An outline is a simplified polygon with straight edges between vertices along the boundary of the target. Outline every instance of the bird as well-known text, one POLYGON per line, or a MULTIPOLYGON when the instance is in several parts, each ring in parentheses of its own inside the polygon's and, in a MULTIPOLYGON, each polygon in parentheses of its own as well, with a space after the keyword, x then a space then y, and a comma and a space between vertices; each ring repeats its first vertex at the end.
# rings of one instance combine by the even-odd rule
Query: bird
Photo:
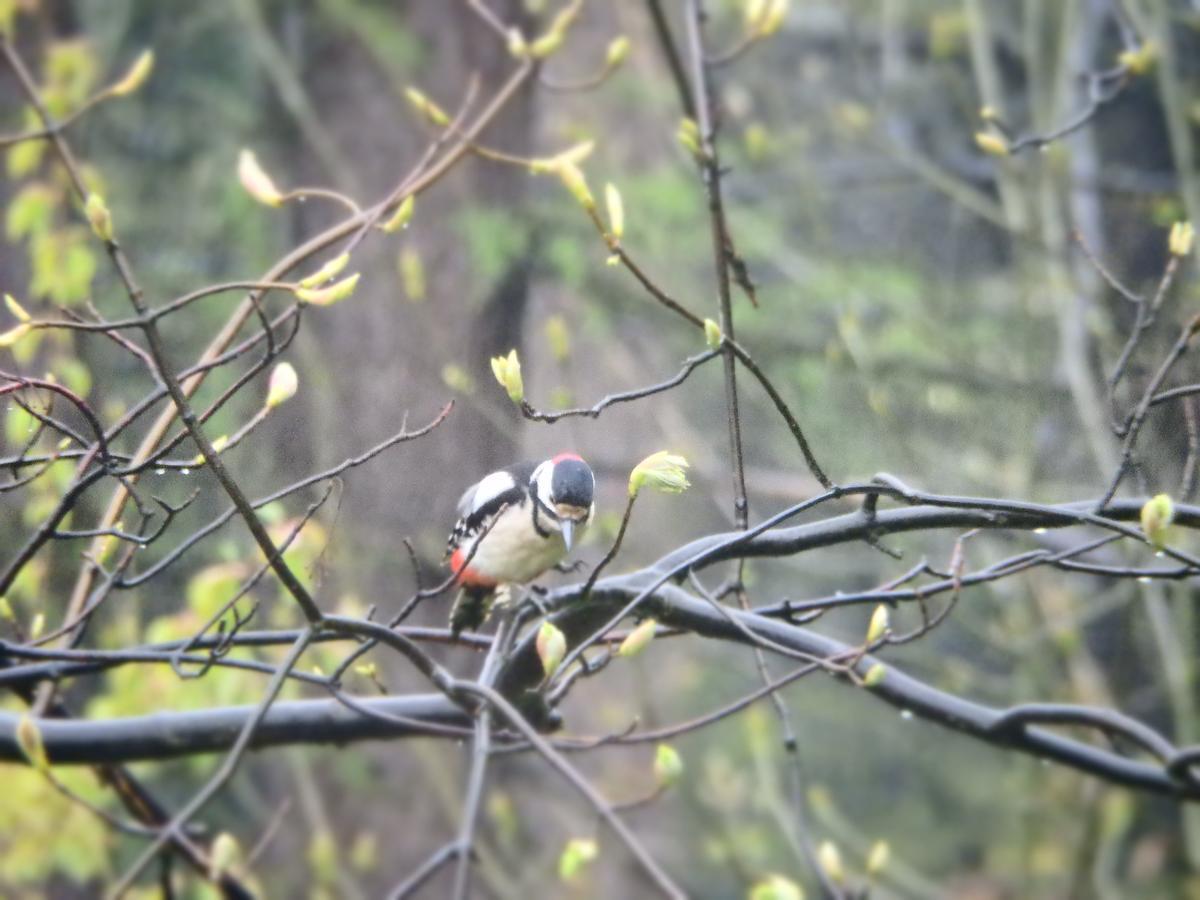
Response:
POLYGON ((522 463, 490 473, 465 491, 456 507, 459 517, 447 541, 446 560, 461 590, 450 614, 450 628, 455 637, 467 628, 476 629, 486 620, 498 590, 510 585, 525 585, 562 561, 594 517, 595 476, 587 464, 577 453, 563 452, 543 461, 522 463))

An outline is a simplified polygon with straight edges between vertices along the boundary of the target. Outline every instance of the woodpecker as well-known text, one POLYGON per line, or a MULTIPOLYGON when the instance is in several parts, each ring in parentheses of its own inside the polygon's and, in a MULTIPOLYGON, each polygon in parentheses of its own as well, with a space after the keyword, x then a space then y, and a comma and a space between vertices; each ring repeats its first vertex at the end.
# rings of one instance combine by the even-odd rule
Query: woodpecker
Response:
POLYGON ((450 627, 455 636, 467 628, 477 628, 487 618, 497 587, 526 584, 563 560, 594 515, 594 476, 589 466, 575 453, 562 453, 539 463, 524 463, 491 473, 465 491, 458 505, 459 518, 448 539, 447 558, 461 591, 451 612, 450 627))

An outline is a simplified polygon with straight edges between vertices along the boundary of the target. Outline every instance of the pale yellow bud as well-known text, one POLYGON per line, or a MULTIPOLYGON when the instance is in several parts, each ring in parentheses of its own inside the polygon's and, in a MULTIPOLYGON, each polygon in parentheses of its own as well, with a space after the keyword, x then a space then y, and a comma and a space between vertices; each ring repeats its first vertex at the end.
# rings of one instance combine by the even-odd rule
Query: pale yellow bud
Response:
POLYGON ((9 294, 5 294, 4 297, 5 304, 11 314, 21 322, 27 322, 31 321, 31 315, 9 294))
POLYGON ((1158 59, 1158 48, 1156 43, 1151 40, 1134 49, 1122 51, 1118 56, 1118 63, 1123 66, 1133 75, 1137 76, 1145 74, 1152 69, 1158 59))
POLYGON ((710 318, 704 319, 704 327, 706 344, 709 348, 714 350, 719 347, 723 339, 723 334, 718 323, 710 318))
POLYGON ((571 161, 559 163, 555 170, 563 183, 581 205, 588 211, 595 210, 595 201, 587 184, 586 179, 581 169, 571 161))
POLYGON ((263 204, 274 207, 282 205, 284 198, 270 177, 261 166, 252 150, 244 148, 239 154, 238 169, 238 177, 243 187, 250 195, 263 204))
POLYGON ((1165 545, 1168 535, 1170 526, 1174 520, 1175 512, 1174 505, 1171 497, 1164 493, 1160 493, 1146 502, 1141 509, 1140 518, 1142 529, 1150 543, 1157 549, 1162 549, 1165 545))
POLYGON ((981 132, 975 133, 974 138, 977 146, 987 154, 999 157, 1004 157, 1008 156, 1010 152, 1007 142, 1000 136, 990 132, 981 132))
POLYGON ((622 197, 616 186, 611 183, 607 183, 605 189, 606 204, 609 222, 609 231, 613 238, 618 240, 624 235, 624 210, 622 197))
POLYGON ((111 214, 102 197, 95 193, 90 193, 87 197, 84 208, 85 214, 96 236, 106 242, 111 242, 113 238, 113 228, 111 214))
POLYGON ((551 676, 558 668, 566 653, 567 646, 565 634, 551 622, 547 620, 542 623, 539 629, 536 640, 536 648, 546 677, 551 676))
POLYGON ((621 35, 610 42, 606 52, 606 66, 610 69, 620 66, 628 56, 631 46, 629 38, 625 35, 621 35))
POLYGON ((289 362, 282 362, 275 367, 270 376, 267 399, 265 404, 267 409, 272 409, 292 398, 298 392, 298 376, 294 367, 289 362))
POLYGON ((884 604, 879 604, 874 610, 870 620, 866 635, 866 644, 873 644, 881 638, 888 632, 890 625, 890 621, 888 608, 884 604))
POLYGON ((754 884, 748 894, 748 900, 804 900, 805 896, 803 889, 794 881, 778 874, 772 874, 754 884))
POLYGON ((436 126, 443 127, 450 123, 450 119, 443 109, 430 99, 416 87, 410 86, 405 91, 406 97, 415 110, 426 118, 436 126))
POLYGON ((568 841, 560 857, 559 864, 559 875, 561 880, 570 881, 589 863, 598 857, 598 846, 596 841, 591 839, 574 838, 568 841))
POLYGON ((543 59, 553 54, 562 46, 565 35, 561 32, 551 31, 536 39, 529 47, 529 55, 535 59, 543 59))
POLYGON ((764 38, 770 37, 779 31, 786 18, 789 6, 789 0, 772 0, 763 18, 757 33, 759 37, 764 38))
POLYGON ((863 677, 863 685, 868 688, 873 688, 882 683, 886 675, 887 670, 885 665, 881 663, 874 663, 867 671, 863 677))
POLYGON ((11 605, 6 596, 0 595, 0 619, 11 622, 15 620, 15 615, 11 605))
POLYGON ((44 746, 40 729, 36 721, 29 714, 22 714, 18 721, 16 729, 16 739, 20 749, 30 764, 39 771, 45 772, 49 770, 50 764, 44 746))
POLYGON ((0 348, 11 348, 32 329, 29 323, 22 322, 22 323, 4 332, 0 332, 0 348))
POLYGON ((302 279, 298 283, 301 288, 309 289, 317 287, 327 282, 338 275, 348 264, 350 257, 349 253, 343 253, 324 264, 319 270, 302 279))
POLYGON ((866 865, 867 874, 872 877, 876 877, 885 870, 890 860, 890 846, 887 841, 880 840, 873 843, 868 854, 866 865))
POLYGON ((126 96, 135 92, 147 81, 154 67, 155 57, 153 50, 147 48, 138 57, 122 78, 107 89, 107 95, 117 97, 126 96))
POLYGON ((360 278, 360 274, 356 273, 327 287, 310 289, 304 288, 297 288, 294 293, 297 298, 306 303, 318 306, 329 306, 348 298, 353 294, 360 278))
POLYGON ((833 883, 840 886, 845 884, 846 876, 839 849, 832 841, 823 841, 819 846, 817 852, 818 862, 829 878, 833 883))
POLYGON ((639 654, 648 646, 655 636, 657 625, 657 621, 651 617, 644 620, 629 633, 619 646, 616 655, 623 658, 630 658, 639 654))
POLYGON ((209 879, 214 882, 218 881, 233 868, 240 856, 240 845, 236 838, 228 832, 221 831, 214 839, 210 850, 209 867, 209 879))
POLYGON ((517 28, 513 27, 508 29, 507 34, 507 48, 509 52, 514 58, 521 59, 525 58, 529 56, 529 48, 523 33, 517 28))
POLYGON ((409 194, 397 207, 392 216, 380 228, 386 233, 391 233, 407 227, 413 215, 415 204, 415 194, 409 194))
POLYGON ((1171 229, 1169 237, 1169 249, 1171 254, 1178 257, 1185 257, 1189 255, 1193 246, 1195 234, 1193 225, 1188 221, 1175 222, 1171 229))

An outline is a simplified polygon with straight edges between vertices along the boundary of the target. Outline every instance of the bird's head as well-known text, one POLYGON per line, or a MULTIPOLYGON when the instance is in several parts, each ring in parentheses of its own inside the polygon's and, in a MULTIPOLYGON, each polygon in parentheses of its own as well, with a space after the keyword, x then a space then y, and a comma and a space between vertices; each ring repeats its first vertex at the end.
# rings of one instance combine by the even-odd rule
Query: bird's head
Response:
POLYGON ((569 550, 572 544, 576 531, 582 529, 590 520, 594 512, 594 497, 595 479, 592 471, 579 455, 571 453, 562 453, 540 464, 535 471, 532 480, 538 503, 550 514, 554 524, 558 527, 569 550))

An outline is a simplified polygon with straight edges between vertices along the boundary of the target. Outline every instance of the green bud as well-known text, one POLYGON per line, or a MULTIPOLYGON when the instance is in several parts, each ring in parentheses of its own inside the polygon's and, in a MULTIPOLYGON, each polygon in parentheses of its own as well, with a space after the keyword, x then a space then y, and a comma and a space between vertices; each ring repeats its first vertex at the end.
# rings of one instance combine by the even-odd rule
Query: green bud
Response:
POLYGON ((668 744, 662 743, 657 746, 654 762, 654 772, 657 783, 662 788, 668 788, 676 784, 683 775, 684 767, 681 757, 675 749, 668 744))
POLYGON ((591 839, 573 838, 566 843, 559 860, 559 875, 561 880, 569 882, 589 863, 593 861, 598 855, 598 846, 596 841, 591 839))
POLYGON ((95 193, 89 193, 85 202, 85 214, 96 236, 106 242, 111 242, 113 238, 113 227, 111 214, 102 197, 95 193))
POLYGON ((397 207, 392 216, 380 228, 386 233, 391 233, 407 227, 413 215, 415 204, 415 194, 409 194, 397 207))
POLYGON ((706 344, 709 348, 714 350, 719 347, 724 336, 718 323, 710 318, 704 319, 704 328, 706 344))
POLYGON ((1164 493, 1160 493, 1146 502, 1141 509, 1140 517, 1142 529, 1150 543, 1157 549, 1162 549, 1165 545, 1169 528, 1174 519, 1175 511, 1173 502, 1170 496, 1164 493))

